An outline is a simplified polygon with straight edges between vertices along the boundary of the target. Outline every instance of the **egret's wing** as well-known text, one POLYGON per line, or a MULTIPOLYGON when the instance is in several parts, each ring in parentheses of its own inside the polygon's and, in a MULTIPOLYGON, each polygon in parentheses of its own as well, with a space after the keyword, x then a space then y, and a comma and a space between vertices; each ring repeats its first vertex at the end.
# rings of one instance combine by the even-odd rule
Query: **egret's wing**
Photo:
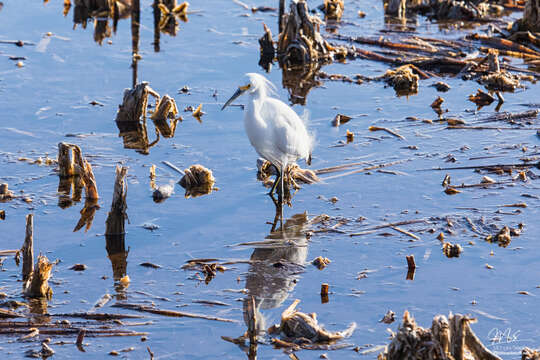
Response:
POLYGON ((261 113, 264 118, 268 119, 267 124, 273 128, 272 135, 274 145, 281 154, 283 159, 286 156, 287 160, 307 157, 310 153, 312 140, 307 131, 303 122, 295 112, 288 106, 284 103, 276 99, 271 98, 264 102, 261 108, 261 113))

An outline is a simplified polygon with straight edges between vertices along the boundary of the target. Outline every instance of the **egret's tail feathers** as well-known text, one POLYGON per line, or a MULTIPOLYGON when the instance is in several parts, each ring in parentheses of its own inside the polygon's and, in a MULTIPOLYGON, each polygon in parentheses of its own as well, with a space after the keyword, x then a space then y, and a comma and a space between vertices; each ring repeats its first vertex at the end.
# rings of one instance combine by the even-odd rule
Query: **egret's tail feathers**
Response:
POLYGON ((308 109, 304 109, 304 110, 301 116, 300 117, 306 127, 307 127, 309 123, 310 111, 308 109))
POLYGON ((307 165, 311 165, 312 150, 313 150, 315 143, 315 134, 313 131, 309 131, 309 123, 310 113, 308 109, 305 109, 300 117, 304 124, 307 130, 308 134, 307 134, 309 139, 308 146, 309 151, 308 149, 309 154, 307 158, 306 159, 307 165))

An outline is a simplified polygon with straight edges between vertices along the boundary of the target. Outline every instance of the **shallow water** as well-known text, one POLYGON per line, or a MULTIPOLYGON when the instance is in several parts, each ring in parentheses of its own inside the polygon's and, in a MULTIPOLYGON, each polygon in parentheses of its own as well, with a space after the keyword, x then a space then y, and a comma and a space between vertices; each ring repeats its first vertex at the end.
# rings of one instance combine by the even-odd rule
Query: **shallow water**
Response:
MULTIPOLYGON (((241 110, 235 106, 223 112, 219 110, 247 72, 264 72, 257 64, 263 21, 277 34, 275 13, 250 13, 231 1, 192 1, 188 23, 180 22, 177 37, 161 34, 160 52, 155 52, 151 1, 142 1, 138 72, 138 81, 148 81, 154 90, 174 97, 181 112, 185 106, 203 104, 202 124, 185 112, 173 139, 162 139, 144 155, 124 147, 114 120, 124 89, 132 86, 130 19, 120 19, 116 34, 99 45, 93 41, 93 26, 73 29, 73 9, 63 18, 61 0, 47 3, 6 1, 0 13, 0 39, 20 39, 36 43, 22 48, 0 43, 0 102, 2 110, 0 161, 0 180, 34 199, 31 205, 18 200, 0 204, 6 212, 0 249, 19 249, 24 238, 25 214, 34 213, 35 251, 62 261, 54 267, 49 313, 87 312, 104 293, 132 303, 154 303, 160 308, 208 314, 235 320, 235 324, 185 318, 167 318, 139 312, 154 323, 130 328, 149 333, 146 343, 135 337, 87 338, 84 355, 73 345, 52 345, 56 358, 102 358, 111 351, 133 346, 135 350, 120 354, 126 358, 147 358, 147 345, 158 358, 242 358, 246 355, 235 345, 222 340, 221 336, 238 337, 244 333, 242 288, 263 299, 258 308, 268 326, 279 321, 281 312, 295 299, 301 299, 300 310, 316 313, 329 330, 343 330, 352 320, 359 326, 346 342, 357 346, 387 344, 387 327, 396 330, 398 321, 388 326, 378 322, 390 308, 399 320, 405 308, 412 312, 419 324, 428 327, 434 314, 470 313, 480 321, 472 327, 481 340, 505 359, 517 359, 523 346, 536 347, 540 340, 538 305, 538 270, 536 265, 539 200, 521 194, 538 195, 538 179, 503 187, 467 189, 454 196, 445 195, 441 186, 445 171, 417 171, 438 166, 519 163, 519 158, 536 156, 539 143, 535 130, 498 131, 446 130, 446 125, 407 121, 406 116, 437 119, 429 104, 439 95, 443 96, 450 115, 471 123, 494 113, 495 103, 477 112, 466 98, 480 87, 476 82, 445 78, 453 89, 441 95, 429 85, 436 80, 421 80, 418 95, 397 98, 393 90, 376 81, 357 85, 329 81, 310 91, 305 107, 310 111, 310 127, 317 139, 312 169, 365 160, 366 166, 398 160, 408 160, 386 169, 405 173, 396 175, 374 171, 327 180, 320 184, 303 186, 284 210, 284 219, 306 213, 308 219, 321 214, 352 221, 340 228, 344 233, 315 232, 307 243, 303 232, 318 228, 307 226, 273 235, 295 241, 287 249, 234 245, 263 240, 269 235, 276 208, 256 176, 256 155, 244 134, 241 110), (89 232, 71 232, 80 217, 81 202, 62 210, 58 205, 58 178, 52 167, 33 165, 16 160, 20 157, 56 156, 58 142, 77 143, 93 165, 100 195, 99 209, 89 232), (127 290, 116 287, 105 244, 105 220, 111 204, 115 164, 129 166, 128 180, 127 271, 131 281, 127 290), (177 184, 174 195, 162 203, 154 204, 149 183, 149 166, 156 164, 158 185, 180 180, 179 175, 162 164, 164 159, 183 169, 199 163, 212 170, 219 190, 203 197, 185 199, 183 189, 177 184), (446 240, 465 247, 460 258, 446 259, 436 238, 446 221, 404 226, 407 230, 436 229, 436 233, 418 232, 419 242, 388 228, 359 238, 347 235, 381 223, 445 216, 460 220, 454 236, 446 234, 446 240), (463 217, 514 227, 523 221, 526 230, 506 248, 485 242, 463 223, 463 217), (180 267, 192 258, 268 259, 256 265, 234 264, 207 284, 180 267), (365 114, 336 129, 329 124, 336 114, 365 114), (495 329, 517 335, 517 342, 489 343, 495 329), (407 281, 405 255, 414 254, 418 267, 413 281, 407 281), (397 130, 406 140, 367 130, 371 124, 397 130), (525 201, 529 206, 516 215, 496 214, 499 208, 508 213, 516 209, 499 206, 525 201), (333 262, 322 272, 308 262, 321 254, 333 262), (357 134, 354 143, 336 148, 348 128, 357 134), (319 293, 321 282, 330 283, 329 303, 321 303, 319 293), (3 55, 26 56, 22 69, 3 55), (223 301, 229 306, 204 306, 193 300, 223 301), (75 263, 85 263, 89 268, 81 273, 68 270, 75 263), (138 266, 145 261, 161 265, 160 270, 138 266), (146 222, 160 226, 152 232, 142 227, 146 222), (185 84, 191 88, 190 95, 177 93, 185 84), (367 278, 357 279, 359 271, 370 269, 367 278), (283 269, 272 266, 278 260, 287 260, 283 269), (444 162, 451 153, 458 162, 444 162), (94 99, 105 106, 88 105, 94 99), (496 157, 470 161, 483 155, 496 157), (339 198, 335 205, 325 199, 339 198)), ((377 34, 383 28, 382 3, 347 1, 344 20, 361 25, 342 25, 341 34, 377 34), (360 8, 368 14, 364 20, 355 16, 360 8)), ((388 69, 385 64, 358 60, 324 67, 324 72, 378 76, 388 69)), ((526 83, 529 89, 504 94, 506 101, 500 111, 525 111, 524 103, 538 102, 540 86, 526 83)), ((0 291, 20 301, 20 270, 9 257, 4 261, 0 291)), ((1 335, 0 350, 11 359, 22 358, 25 350, 39 348, 38 341, 19 343, 16 337, 1 335)), ((454 184, 479 182, 482 176, 472 170, 450 171, 454 184)), ((267 76, 278 87, 281 100, 288 99, 288 92, 280 87, 282 72, 276 65, 267 76)), ((258 358, 286 358, 282 351, 260 344, 258 358)), ((418 18, 418 33, 438 34, 438 26, 418 18)), ((330 358, 357 358, 359 354, 347 348, 328 353, 330 358)), ((301 351, 299 358, 316 358, 325 351, 301 351)), ((114 300, 99 311, 135 313, 110 307, 114 300)), ((458 39, 464 32, 450 30, 444 36, 458 39)), ((149 125, 149 138, 154 140, 153 125, 149 125)), ((301 114, 304 107, 295 104, 294 109, 301 114)), ((258 1, 248 5, 269 5, 258 1)))

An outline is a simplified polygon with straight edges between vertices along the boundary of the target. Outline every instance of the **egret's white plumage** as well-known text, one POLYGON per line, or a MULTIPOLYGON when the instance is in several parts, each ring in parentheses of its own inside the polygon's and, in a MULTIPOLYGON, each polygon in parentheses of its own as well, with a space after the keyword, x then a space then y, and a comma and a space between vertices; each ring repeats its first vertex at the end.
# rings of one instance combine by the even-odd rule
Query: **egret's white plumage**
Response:
MULTIPOLYGON (((299 159, 305 159, 309 164, 313 145, 313 137, 308 133, 304 121, 287 105, 278 99, 271 96, 276 94, 274 85, 263 76, 255 73, 247 73, 248 85, 240 86, 236 93, 225 104, 222 109, 243 93, 247 92, 249 99, 245 111, 244 121, 245 129, 251 144, 260 156, 269 161, 279 170, 281 182, 283 188, 283 173, 288 165, 295 163, 299 159)), ((271 192, 275 190, 276 181, 271 192)))

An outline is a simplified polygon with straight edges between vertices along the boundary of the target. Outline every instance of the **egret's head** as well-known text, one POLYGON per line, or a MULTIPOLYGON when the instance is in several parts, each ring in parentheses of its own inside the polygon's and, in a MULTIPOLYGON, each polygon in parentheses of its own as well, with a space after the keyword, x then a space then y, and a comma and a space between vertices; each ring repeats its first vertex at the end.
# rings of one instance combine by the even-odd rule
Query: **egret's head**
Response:
POLYGON ((259 96, 264 96, 268 95, 275 94, 275 86, 268 80, 263 76, 259 74, 255 73, 246 73, 245 77, 247 81, 244 85, 238 87, 237 91, 232 95, 230 99, 226 102, 222 108, 222 110, 235 100, 237 98, 244 93, 247 92, 251 94, 259 94, 259 96))

